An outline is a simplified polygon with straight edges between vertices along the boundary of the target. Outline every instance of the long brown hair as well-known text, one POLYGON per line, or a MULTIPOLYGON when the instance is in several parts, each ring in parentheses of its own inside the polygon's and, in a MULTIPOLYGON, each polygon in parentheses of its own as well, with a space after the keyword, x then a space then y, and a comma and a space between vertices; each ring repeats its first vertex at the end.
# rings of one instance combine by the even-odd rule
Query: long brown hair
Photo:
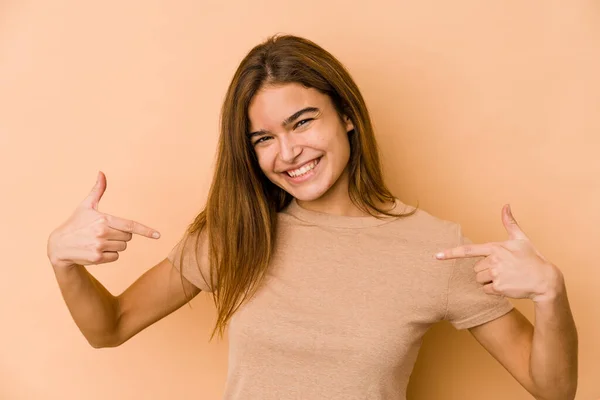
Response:
POLYGON ((249 128, 248 107, 255 93, 265 84, 299 83, 329 96, 339 115, 350 117, 355 131, 348 134, 351 152, 347 168, 349 172, 349 195, 353 203, 363 211, 378 218, 378 214, 397 217, 411 216, 417 209, 405 214, 396 214, 380 208, 378 204, 396 200, 384 183, 377 146, 370 117, 360 91, 343 65, 328 52, 310 40, 290 35, 275 35, 253 48, 241 62, 229 86, 221 111, 221 126, 215 170, 205 207, 189 226, 184 236, 185 241, 197 233, 194 248, 198 249, 199 232, 207 232, 210 273, 207 282, 212 289, 213 299, 217 309, 217 320, 210 339, 218 332, 222 336, 228 321, 241 305, 256 292, 268 268, 274 246, 277 229, 277 214, 291 202, 292 196, 266 178, 259 166, 247 134, 249 128))

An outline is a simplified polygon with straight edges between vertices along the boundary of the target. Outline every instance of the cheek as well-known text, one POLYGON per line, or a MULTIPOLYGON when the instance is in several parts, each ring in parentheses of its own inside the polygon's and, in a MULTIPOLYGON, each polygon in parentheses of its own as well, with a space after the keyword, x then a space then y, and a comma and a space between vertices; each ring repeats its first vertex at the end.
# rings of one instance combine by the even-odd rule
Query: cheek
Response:
POLYGON ((261 149, 256 152, 256 156, 258 161, 258 164, 263 173, 268 174, 272 171, 274 163, 274 156, 273 151, 270 151, 270 149, 261 149))
POLYGON ((334 152, 336 160, 341 163, 345 163, 349 159, 350 151, 350 144, 349 140, 345 131, 339 130, 336 135, 331 135, 327 142, 327 146, 330 151, 334 152))

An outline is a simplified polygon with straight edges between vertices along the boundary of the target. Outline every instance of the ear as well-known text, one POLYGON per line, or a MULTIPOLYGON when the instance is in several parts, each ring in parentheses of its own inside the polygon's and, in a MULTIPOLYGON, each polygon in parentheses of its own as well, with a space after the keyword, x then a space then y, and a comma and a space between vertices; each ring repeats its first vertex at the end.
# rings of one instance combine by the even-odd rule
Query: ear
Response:
POLYGON ((344 115, 343 118, 346 125, 346 129, 348 133, 353 130, 354 130, 354 124, 353 124, 351 119, 348 116, 344 115))

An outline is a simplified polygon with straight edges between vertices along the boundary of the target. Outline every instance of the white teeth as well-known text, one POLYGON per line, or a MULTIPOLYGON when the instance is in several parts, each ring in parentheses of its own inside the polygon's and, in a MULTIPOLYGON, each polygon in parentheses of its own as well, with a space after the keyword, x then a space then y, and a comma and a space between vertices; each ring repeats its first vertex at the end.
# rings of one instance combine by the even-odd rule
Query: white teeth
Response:
POLYGON ((310 163, 296 170, 286 172, 292 177, 297 177, 304 174, 309 171, 313 169, 317 164, 319 160, 315 160, 310 163))

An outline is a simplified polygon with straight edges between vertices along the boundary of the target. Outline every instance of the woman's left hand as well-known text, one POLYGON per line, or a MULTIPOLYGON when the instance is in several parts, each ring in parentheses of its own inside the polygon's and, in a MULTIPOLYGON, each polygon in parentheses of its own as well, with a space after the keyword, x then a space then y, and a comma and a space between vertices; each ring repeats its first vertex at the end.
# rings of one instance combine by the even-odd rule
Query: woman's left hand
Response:
POLYGON ((536 302, 552 301, 564 287, 563 277, 561 271, 541 254, 520 227, 513 216, 509 205, 505 205, 502 210, 502 222, 508 233, 509 239, 503 242, 493 242, 481 244, 468 244, 445 250, 435 255, 437 259, 444 260, 461 258, 485 256, 485 258, 476 263, 474 267, 477 282, 483 284, 483 290, 489 294, 505 296, 513 298, 529 298, 536 302))

